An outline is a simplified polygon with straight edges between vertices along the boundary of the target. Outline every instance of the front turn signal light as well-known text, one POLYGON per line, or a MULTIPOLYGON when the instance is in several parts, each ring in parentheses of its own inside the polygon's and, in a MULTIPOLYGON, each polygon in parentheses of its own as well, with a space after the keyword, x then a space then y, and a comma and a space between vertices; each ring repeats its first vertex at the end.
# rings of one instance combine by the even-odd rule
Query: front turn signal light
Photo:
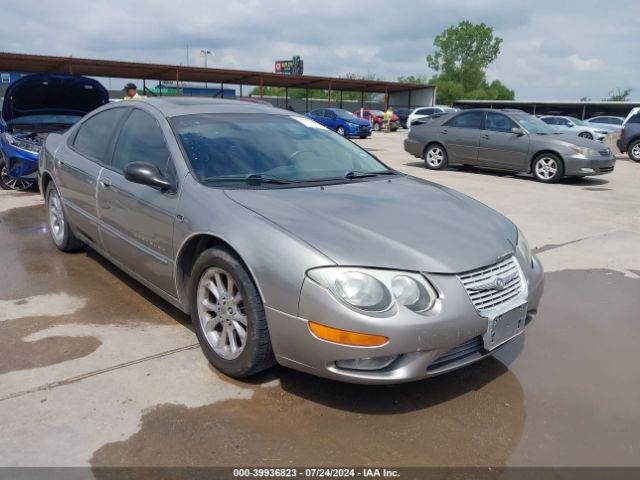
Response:
POLYGON ((335 343, 352 346, 373 347, 383 345, 389 341, 388 337, 354 332, 333 328, 310 321, 307 322, 312 333, 321 339, 335 343))

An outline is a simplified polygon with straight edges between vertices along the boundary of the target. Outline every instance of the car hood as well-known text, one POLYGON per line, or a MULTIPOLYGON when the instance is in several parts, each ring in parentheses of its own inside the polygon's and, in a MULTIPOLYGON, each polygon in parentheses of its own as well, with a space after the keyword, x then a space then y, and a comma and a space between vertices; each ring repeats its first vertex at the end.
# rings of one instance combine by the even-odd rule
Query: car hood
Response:
POLYGON ((563 133, 559 133, 551 135, 536 135, 537 138, 542 139, 550 139, 567 143, 568 144, 576 145, 580 147, 591 148, 599 151, 606 147, 602 142, 581 137, 574 135, 563 133))
POLYGON ((6 122, 11 122, 25 116, 50 114, 67 115, 84 115, 109 101, 108 91, 97 81, 83 76, 49 74, 37 74, 25 76, 10 84, 5 93, 2 109, 2 117, 6 122))
POLYGON ((400 176, 389 179, 378 179, 320 187, 253 190, 247 189, 226 190, 226 194, 236 202, 268 219, 313 247, 340 265, 353 265, 438 273, 459 273, 495 263, 500 258, 514 251, 517 240, 517 229, 508 219, 483 204, 450 189, 411 177, 400 176))
POLYGON ((367 126, 371 123, 368 121, 360 118, 354 117, 347 118, 339 117, 343 120, 347 122, 363 126, 367 126))

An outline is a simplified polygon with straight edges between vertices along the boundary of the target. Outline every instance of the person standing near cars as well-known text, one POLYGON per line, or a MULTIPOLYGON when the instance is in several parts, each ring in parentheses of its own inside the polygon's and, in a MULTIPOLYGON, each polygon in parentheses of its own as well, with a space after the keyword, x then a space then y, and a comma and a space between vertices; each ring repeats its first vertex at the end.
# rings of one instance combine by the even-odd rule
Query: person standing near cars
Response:
POLYGON ((124 100, 134 100, 141 99, 145 98, 145 97, 138 94, 137 91, 137 86, 133 83, 129 82, 124 86, 123 91, 127 93, 124 97, 124 100))
POLYGON ((384 114, 384 131, 385 133, 389 133, 391 129, 391 122, 393 115, 393 111, 390 105, 389 107, 388 105, 387 109, 384 114))

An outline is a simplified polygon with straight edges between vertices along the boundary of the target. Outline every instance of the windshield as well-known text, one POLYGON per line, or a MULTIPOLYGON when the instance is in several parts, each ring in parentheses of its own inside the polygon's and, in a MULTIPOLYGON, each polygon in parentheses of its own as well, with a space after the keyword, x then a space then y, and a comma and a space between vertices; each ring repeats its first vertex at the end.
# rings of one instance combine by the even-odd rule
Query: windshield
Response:
POLYGON ((586 122, 577 118, 578 117, 566 117, 569 118, 574 124, 582 126, 588 126, 590 125, 586 122))
POLYGON ((14 119, 7 123, 14 125, 46 124, 61 124, 72 125, 82 118, 82 115, 69 115, 47 114, 43 114, 39 115, 35 115, 21 116, 14 119))
POLYGON ((387 167, 371 155, 350 141, 307 118, 298 116, 259 114, 196 114, 172 118, 172 126, 185 151, 194 173, 202 183, 209 184, 221 183, 228 184, 230 180, 241 183, 250 175, 257 175, 295 182, 344 179, 346 174, 355 172, 362 174, 386 171, 387 167))
POLYGON ((372 113, 376 116, 384 116, 384 112, 380 110, 371 110, 372 113))
POLYGON ((535 134, 551 134, 558 133, 554 129, 544 122, 538 118, 532 115, 522 113, 520 114, 513 114, 512 116, 520 125, 522 127, 530 133, 535 134))
POLYGON ((335 109, 334 112, 338 117, 345 119, 352 119, 357 118, 353 113, 343 109, 335 109))

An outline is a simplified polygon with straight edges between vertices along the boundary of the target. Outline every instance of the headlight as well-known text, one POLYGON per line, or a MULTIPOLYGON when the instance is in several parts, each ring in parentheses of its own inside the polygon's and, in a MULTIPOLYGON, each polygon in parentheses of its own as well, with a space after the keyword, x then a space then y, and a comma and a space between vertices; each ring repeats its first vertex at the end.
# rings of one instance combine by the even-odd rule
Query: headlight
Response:
POLYGON ((600 153, 596 150, 591 148, 585 147, 580 147, 576 145, 570 145, 570 149, 575 153, 581 155, 585 157, 599 157, 600 153))
POLYGON ((362 268, 338 267, 325 267, 310 270, 307 275, 313 280, 327 289, 338 299, 358 309, 368 312, 379 312, 387 310, 393 306, 394 301, 416 312, 424 311, 433 307, 437 296, 432 286, 421 275, 408 272, 399 272, 362 268))
POLYGON ((528 242, 526 238, 519 228, 517 231, 518 236, 517 243, 517 248, 520 252, 527 263, 527 265, 532 266, 532 253, 528 242))
POLYGON ((40 150, 40 146, 35 143, 17 138, 7 133, 3 133, 3 138, 5 142, 19 149, 34 153, 38 153, 40 150))

